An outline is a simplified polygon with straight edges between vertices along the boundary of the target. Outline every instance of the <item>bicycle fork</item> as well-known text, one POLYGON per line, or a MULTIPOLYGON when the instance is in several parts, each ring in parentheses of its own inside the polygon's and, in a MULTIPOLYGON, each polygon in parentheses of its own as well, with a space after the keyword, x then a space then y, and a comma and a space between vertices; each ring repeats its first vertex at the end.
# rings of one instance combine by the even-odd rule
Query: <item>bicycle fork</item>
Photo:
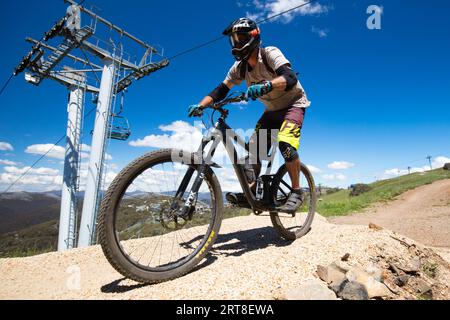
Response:
MULTIPOLYGON (((206 164, 200 164, 197 175, 195 179, 192 187, 182 209, 177 215, 183 219, 190 218, 195 208, 197 202, 198 196, 199 191, 205 177, 206 168, 206 164)), ((175 198, 181 199, 186 190, 188 185, 191 180, 195 170, 194 168, 190 167, 186 173, 175 196, 175 198)))
MULTIPOLYGON (((194 211, 198 198, 199 191, 202 184, 205 178, 206 172, 209 165, 220 168, 221 167, 211 161, 214 155, 217 147, 221 140, 216 138, 214 133, 218 131, 213 131, 208 134, 203 140, 196 154, 198 155, 201 160, 197 170, 198 172, 192 187, 181 211, 178 216, 184 219, 187 218, 192 218, 192 214, 194 211), (209 153, 206 157, 203 157, 205 148, 212 140, 213 144, 209 153)), ((196 170, 190 166, 184 177, 177 192, 175 197, 181 199, 185 192, 191 180, 193 175, 196 170)), ((216 128, 220 124, 216 123, 216 128)))

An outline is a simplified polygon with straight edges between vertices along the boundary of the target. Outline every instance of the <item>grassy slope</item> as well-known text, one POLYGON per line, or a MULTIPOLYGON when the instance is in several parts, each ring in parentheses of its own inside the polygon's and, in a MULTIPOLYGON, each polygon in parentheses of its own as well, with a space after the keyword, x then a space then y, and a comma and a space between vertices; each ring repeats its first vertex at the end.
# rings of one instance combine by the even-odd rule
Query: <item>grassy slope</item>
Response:
POLYGON ((356 197, 349 197, 349 190, 343 190, 333 194, 323 196, 319 202, 317 211, 324 216, 336 216, 349 214, 363 209, 376 202, 388 201, 405 192, 423 185, 430 184, 437 180, 450 179, 450 171, 446 171, 442 169, 435 170, 423 173, 416 173, 392 179, 381 181, 371 184, 373 190, 356 197))
POLYGON ((30 256, 56 250, 58 237, 58 220, 54 220, 29 227, 16 232, 5 234, 0 236, 0 258, 9 257, 19 257, 30 256))

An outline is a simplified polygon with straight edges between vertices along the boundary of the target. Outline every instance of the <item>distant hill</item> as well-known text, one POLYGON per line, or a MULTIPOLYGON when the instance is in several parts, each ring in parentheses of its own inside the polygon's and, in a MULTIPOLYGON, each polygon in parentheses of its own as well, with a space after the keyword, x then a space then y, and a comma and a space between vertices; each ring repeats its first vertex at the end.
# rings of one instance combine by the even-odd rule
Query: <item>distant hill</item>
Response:
POLYGON ((19 192, 17 193, 12 193, 0 194, 0 235, 7 233, 16 231, 35 225, 50 221, 58 218, 60 209, 60 192, 36 193, 19 192))
POLYGON ((24 229, 6 234, 0 235, 0 257, 18 257, 29 256, 39 254, 46 252, 54 251, 57 249, 58 233, 59 219, 56 219, 42 223, 34 225, 24 229))
MULTIPOLYGON (((51 191, 53 192, 35 193, 21 192, 0 194, 0 257, 25 256, 56 250, 57 243, 60 209, 61 191, 51 191)), ((251 212, 244 209, 226 209, 225 215, 229 217, 248 214, 251 212)), ((210 199, 209 193, 199 193, 199 203, 203 203, 203 205, 209 205, 210 199)), ((142 196, 148 195, 148 193, 136 192, 129 195, 138 198, 142 196)), ((81 192, 78 206, 81 215, 82 201, 85 192, 81 192)), ((175 192, 168 192, 168 196, 175 192)))

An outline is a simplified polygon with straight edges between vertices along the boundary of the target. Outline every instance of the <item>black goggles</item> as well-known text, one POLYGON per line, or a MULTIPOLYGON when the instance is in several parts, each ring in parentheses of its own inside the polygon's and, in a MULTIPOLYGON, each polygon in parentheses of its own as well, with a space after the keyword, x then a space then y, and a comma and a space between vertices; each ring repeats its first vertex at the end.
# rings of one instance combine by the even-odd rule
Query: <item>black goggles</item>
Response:
POLYGON ((243 47, 251 41, 252 37, 250 33, 248 32, 243 32, 241 33, 232 33, 229 38, 230 38, 230 42, 232 47, 235 48, 241 48, 243 47))

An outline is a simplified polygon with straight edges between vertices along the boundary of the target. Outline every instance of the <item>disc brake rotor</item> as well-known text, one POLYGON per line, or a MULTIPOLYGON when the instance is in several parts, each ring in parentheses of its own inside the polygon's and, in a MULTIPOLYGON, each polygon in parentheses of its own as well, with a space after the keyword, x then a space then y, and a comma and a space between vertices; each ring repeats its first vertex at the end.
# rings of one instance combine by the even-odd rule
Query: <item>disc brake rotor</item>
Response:
POLYGON ((164 229, 176 231, 181 229, 187 224, 188 220, 184 219, 176 214, 182 210, 184 204, 182 200, 178 199, 179 200, 172 201, 166 200, 161 207, 159 218, 160 218, 160 222, 164 229))

